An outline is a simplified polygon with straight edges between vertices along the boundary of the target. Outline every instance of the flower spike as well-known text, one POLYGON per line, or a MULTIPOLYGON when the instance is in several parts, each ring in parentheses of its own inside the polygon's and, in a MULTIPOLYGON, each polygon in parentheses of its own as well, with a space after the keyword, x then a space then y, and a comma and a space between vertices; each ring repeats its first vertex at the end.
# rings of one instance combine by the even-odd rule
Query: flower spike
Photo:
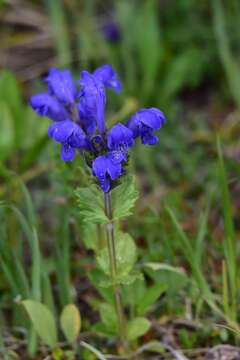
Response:
POLYGON ((105 122, 106 88, 111 88, 118 94, 121 90, 121 84, 117 74, 110 64, 105 64, 95 70, 92 74, 85 70, 81 72, 80 80, 75 83, 69 70, 59 70, 54 68, 50 69, 48 76, 45 80, 48 86, 48 93, 42 93, 31 96, 30 104, 34 111, 40 116, 47 116, 53 121, 48 130, 49 137, 61 145, 61 159, 66 162, 73 160, 77 149, 83 153, 88 165, 92 167, 92 173, 98 180, 102 190, 106 193, 112 189, 116 180, 126 172, 126 168, 129 151, 134 145, 136 137, 140 137, 142 144, 154 145, 159 139, 154 133, 162 127, 166 120, 164 115, 158 108, 143 108, 136 112, 129 120, 126 125, 118 123, 108 129, 105 122), (80 90, 76 87, 80 85, 80 90))

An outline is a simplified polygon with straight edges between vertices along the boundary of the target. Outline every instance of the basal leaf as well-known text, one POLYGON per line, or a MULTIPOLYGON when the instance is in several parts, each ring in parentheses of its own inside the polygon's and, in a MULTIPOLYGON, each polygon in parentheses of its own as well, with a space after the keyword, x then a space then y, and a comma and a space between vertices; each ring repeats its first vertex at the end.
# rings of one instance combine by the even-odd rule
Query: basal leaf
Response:
POLYGON ((132 341, 145 334, 149 329, 151 325, 151 324, 148 319, 147 319, 143 317, 137 317, 129 322, 127 325, 127 335, 128 339, 132 341))
POLYGON ((71 342, 75 341, 79 334, 81 326, 81 318, 80 313, 77 307, 73 304, 69 304, 64 307, 64 308, 61 314, 60 320, 61 328, 65 336, 69 342, 71 342))
POLYGON ((101 305, 100 303, 100 308, 99 308, 101 320, 107 330, 113 333, 117 333, 117 319, 116 312, 114 306, 106 303, 102 303, 101 305))
POLYGON ((121 184, 114 189, 112 190, 113 208, 113 216, 115 220, 121 218, 131 215, 131 211, 138 197, 138 191, 136 185, 136 183, 133 176, 126 176, 123 180, 121 184))
POLYGON ((167 285, 163 284, 156 284, 146 289, 145 293, 138 305, 137 307, 137 311, 138 315, 144 315, 149 309, 156 301, 167 288, 167 285))
POLYGON ((44 343, 52 347, 56 346, 57 340, 57 332, 55 320, 52 313, 50 311, 46 306, 39 302, 31 300, 25 300, 21 302, 26 310, 30 318, 37 333, 44 343))

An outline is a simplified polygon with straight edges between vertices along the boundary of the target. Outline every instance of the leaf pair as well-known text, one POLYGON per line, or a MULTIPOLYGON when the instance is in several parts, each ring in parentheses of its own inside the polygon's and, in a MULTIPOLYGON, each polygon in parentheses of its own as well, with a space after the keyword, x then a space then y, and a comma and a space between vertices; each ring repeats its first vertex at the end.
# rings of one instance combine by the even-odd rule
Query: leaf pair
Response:
MULTIPOLYGON (((53 315, 46 305, 36 301, 30 300, 25 300, 20 303, 23 305, 29 316, 37 333, 43 342, 53 348, 57 345, 58 340, 56 323, 53 315)), ((60 322, 61 328, 67 340, 67 341, 71 343, 75 341, 79 334, 81 326, 81 318, 78 308, 73 304, 69 304, 64 307, 60 317, 60 322)))
MULTIPOLYGON (((137 259, 137 251, 136 246, 132 238, 127 234, 119 233, 118 238, 116 242, 116 257, 117 267, 116 272, 117 274, 113 285, 111 282, 103 284, 103 286, 110 286, 118 284, 123 284, 128 285, 135 281, 139 274, 133 273, 132 270, 135 263, 137 259)), ((97 259, 99 266, 106 276, 110 276, 110 261, 107 247, 106 249, 105 247, 100 253, 97 259)))
MULTIPOLYGON (((75 193, 76 193, 79 212, 81 216, 85 223, 98 224, 104 224, 108 222, 108 219, 104 211, 103 194, 99 187, 92 185, 88 188, 78 188, 75 193)), ((138 193, 134 179, 132 176, 127 176, 122 179, 122 183, 114 189, 111 192, 113 200, 113 220, 117 220, 129 216, 138 196, 138 193)))
MULTIPOLYGON (((110 335, 116 335, 118 331, 117 330, 118 326, 117 325, 117 317, 115 311, 114 306, 103 302, 100 306, 100 315, 102 323, 98 323, 94 330, 98 331, 98 332, 110 335)), ((128 340, 131 341, 135 340, 146 333, 150 329, 151 324, 147 318, 141 317, 136 317, 126 323, 126 332, 128 340)))

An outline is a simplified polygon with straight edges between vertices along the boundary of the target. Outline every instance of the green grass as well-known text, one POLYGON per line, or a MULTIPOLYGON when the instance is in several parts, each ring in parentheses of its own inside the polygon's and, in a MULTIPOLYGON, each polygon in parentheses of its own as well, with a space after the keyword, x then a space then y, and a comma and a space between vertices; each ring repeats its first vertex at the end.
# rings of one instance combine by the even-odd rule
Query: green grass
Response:
MULTIPOLYGON (((135 147, 129 169, 137 174, 137 183, 141 195, 132 216, 119 222, 117 232, 128 231, 137 243, 137 262, 132 276, 138 278, 133 284, 123 286, 123 303, 131 321, 137 316, 147 316, 153 327, 146 335, 133 344, 134 350, 148 348, 155 340, 155 332, 161 327, 165 332, 166 322, 171 325, 180 349, 207 347, 225 343, 239 345, 239 254, 238 237, 239 229, 238 212, 239 146, 238 141, 240 133, 238 109, 240 105, 239 31, 240 11, 238 1, 213 0, 210 11, 208 2, 179 1, 170 6, 165 2, 155 0, 110 2, 110 7, 97 0, 83 2, 73 1, 46 1, 40 4, 32 3, 42 12, 52 32, 55 55, 54 66, 73 68, 77 78, 84 67, 91 71, 100 64, 111 63, 119 72, 123 85, 123 91, 119 98, 109 92, 107 110, 108 124, 126 120, 140 107, 160 106, 167 115, 167 123, 159 133, 159 144, 154 147, 135 147), (100 30, 103 22, 109 15, 113 16, 120 28, 121 40, 116 44, 105 40, 100 30), (174 325, 182 320, 190 324, 192 330, 184 326, 180 329, 174 325), (138 276, 142 270, 144 281, 138 276), (217 132, 221 137, 215 141, 217 132)), ((0 223, 0 348, 6 359, 11 359, 9 340, 9 333, 20 357, 47 356, 52 350, 43 346, 18 300, 32 299, 46 304, 57 320, 65 304, 75 303, 82 313, 82 333, 76 343, 67 346, 61 336, 59 346, 54 351, 57 360, 70 349, 85 360, 90 360, 94 356, 104 359, 107 354, 114 352, 121 354, 121 348, 110 336, 114 335, 112 309, 113 298, 111 289, 98 286, 107 279, 97 267, 92 253, 97 250, 99 255, 104 244, 103 226, 89 221, 84 223, 74 198, 74 189, 90 184, 89 175, 78 158, 73 164, 63 164, 59 159, 57 144, 50 144, 47 135, 48 119, 36 117, 27 104, 29 94, 37 92, 41 86, 37 81, 20 83, 11 71, 5 69, 0 71, 0 223), (103 309, 99 320, 98 308, 103 309)), ((96 209, 98 201, 94 197, 90 202, 96 209)), ((118 204, 127 196, 125 190, 118 204)), ((124 249, 124 260, 130 249, 124 249)), ((160 344, 154 343, 159 352, 160 344)))

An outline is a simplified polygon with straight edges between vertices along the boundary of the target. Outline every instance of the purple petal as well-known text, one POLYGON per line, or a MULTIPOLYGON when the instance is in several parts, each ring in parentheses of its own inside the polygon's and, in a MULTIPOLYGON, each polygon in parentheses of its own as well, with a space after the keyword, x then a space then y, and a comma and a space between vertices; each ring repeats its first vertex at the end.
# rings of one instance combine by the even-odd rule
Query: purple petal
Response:
POLYGON ((67 143, 63 143, 65 144, 62 144, 61 153, 61 158, 62 160, 67 162, 68 161, 72 161, 74 157, 75 153, 75 149, 68 144, 67 143))
POLYGON ((161 128, 166 121, 166 119, 164 115, 159 109, 155 108, 150 108, 148 109, 141 109, 133 115, 127 123, 127 127, 132 130, 134 138, 141 136, 142 143, 151 145, 155 144, 158 140, 153 131, 161 128))
POLYGON ((70 71, 68 70, 60 70, 53 68, 51 70, 50 68, 48 75, 45 80, 48 85, 49 90, 50 94, 54 95, 60 101, 67 105, 72 105, 74 102, 77 95, 77 89, 70 71))
POLYGON ((90 143, 89 143, 85 134, 79 126, 76 127, 78 128, 75 128, 72 134, 68 140, 68 142, 72 147, 77 148, 85 149, 89 150, 90 146, 90 143))
POLYGON ((41 94, 37 94, 32 96, 30 100, 30 104, 34 111, 40 116, 46 116, 50 118, 55 121, 59 121, 67 119, 69 115, 68 114, 66 110, 58 101, 48 94, 42 93, 41 94))
POLYGON ((120 93, 121 89, 121 83, 119 79, 118 75, 112 67, 111 65, 107 64, 104 65, 96 69, 93 74, 97 79, 103 82, 104 86, 114 89, 117 92, 115 93, 120 93))
POLYGON ((133 137, 134 139, 139 136, 140 136, 140 133, 141 123, 138 117, 137 115, 136 117, 136 114, 132 116, 128 121, 126 125, 132 132, 133 133, 133 137))
POLYGON ((108 142, 108 148, 111 150, 115 150, 119 148, 119 147, 123 148, 127 148, 132 147, 134 143, 133 136, 133 132, 128 128, 122 124, 118 123, 112 127, 108 133, 107 144, 108 142))
POLYGON ((138 112, 138 116, 139 116, 141 122, 151 128, 157 130, 161 128, 162 126, 166 121, 166 119, 164 115, 159 109, 155 108, 151 108, 149 109, 143 109, 138 112))
POLYGON ((112 161, 111 157, 108 155, 103 155, 105 156, 100 156, 96 158, 93 162, 92 168, 93 174, 94 176, 98 177, 100 184, 101 187, 104 192, 108 192, 110 189, 110 179, 115 180, 120 176, 122 172, 122 168, 120 163, 116 162, 116 163, 112 161))
POLYGON ((123 150, 112 150, 109 154, 109 156, 114 163, 121 163, 123 161, 127 161, 127 156, 128 152, 129 151, 121 149, 123 150))
POLYGON ((77 106, 82 127, 83 127, 85 132, 90 135, 94 134, 95 131, 97 126, 97 123, 95 114, 93 114, 91 110, 90 113, 85 105, 85 108, 80 102, 77 106))
POLYGON ((141 140, 142 144, 155 145, 158 141, 158 137, 155 135, 154 134, 153 130, 147 127, 144 127, 146 128, 142 131, 141 136, 141 140))
POLYGON ((104 115, 106 100, 105 90, 102 82, 98 80, 92 75, 86 71, 83 71, 81 74, 80 83, 82 86, 80 93, 80 105, 81 103, 80 109, 82 116, 85 117, 85 121, 91 123, 89 122, 97 123, 100 134, 105 131, 105 117, 104 115))
POLYGON ((69 120, 67 120, 65 121, 55 122, 49 127, 48 132, 49 137, 53 138, 56 141, 62 143, 66 142, 70 136, 75 132, 73 131, 78 131, 78 125, 69 120))
POLYGON ((95 86, 96 84, 96 80, 91 73, 90 74, 87 70, 83 70, 80 75, 80 77, 79 84, 83 86, 95 86))

